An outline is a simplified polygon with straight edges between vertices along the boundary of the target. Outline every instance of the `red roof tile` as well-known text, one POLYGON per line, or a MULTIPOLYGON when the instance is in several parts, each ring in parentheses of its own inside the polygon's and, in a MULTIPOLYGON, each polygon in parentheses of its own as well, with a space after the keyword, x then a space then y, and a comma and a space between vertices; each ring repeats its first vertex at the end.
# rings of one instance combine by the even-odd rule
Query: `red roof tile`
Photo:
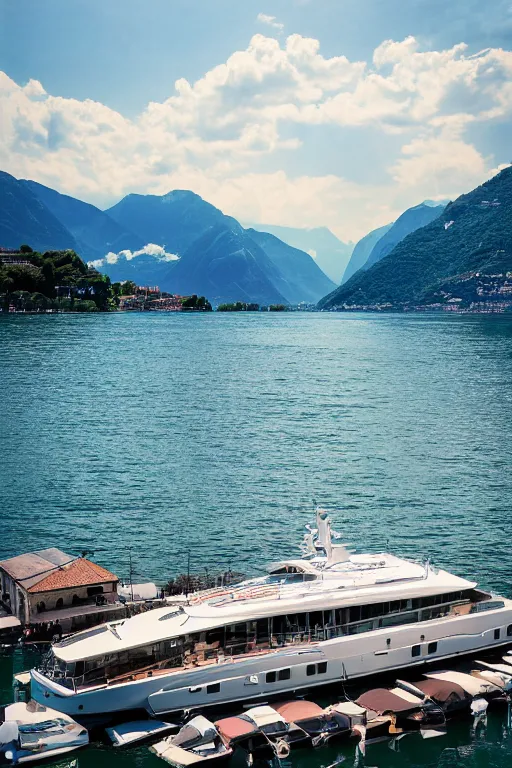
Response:
POLYGON ((78 558, 68 565, 57 569, 52 572, 41 581, 27 589, 31 593, 36 593, 98 584, 106 582, 118 582, 118 577, 104 568, 84 558, 78 558))

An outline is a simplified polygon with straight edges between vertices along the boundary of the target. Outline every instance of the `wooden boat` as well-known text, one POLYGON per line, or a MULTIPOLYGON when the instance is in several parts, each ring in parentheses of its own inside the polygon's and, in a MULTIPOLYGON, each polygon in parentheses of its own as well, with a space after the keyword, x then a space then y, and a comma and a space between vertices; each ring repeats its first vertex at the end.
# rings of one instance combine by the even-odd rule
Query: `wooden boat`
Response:
POLYGON ((88 731, 68 716, 31 701, 27 702, 18 702, 3 708, 0 730, 0 755, 10 765, 36 762, 56 758, 87 745, 89 741, 88 731))
POLYGON ((225 743, 214 724, 200 715, 190 720, 176 735, 168 737, 149 748, 156 755, 177 768, 184 768, 205 763, 217 765, 229 759, 233 752, 232 747, 225 743))
POLYGON ((176 724, 155 720, 144 720, 125 723, 104 729, 112 742, 114 747, 126 747, 145 742, 157 737, 163 736, 179 729, 176 724))
POLYGON ((352 731, 348 717, 334 710, 327 710, 312 702, 304 700, 294 700, 271 705, 290 725, 295 725, 302 729, 310 738, 314 747, 319 746, 326 743, 334 737, 350 736, 352 731))

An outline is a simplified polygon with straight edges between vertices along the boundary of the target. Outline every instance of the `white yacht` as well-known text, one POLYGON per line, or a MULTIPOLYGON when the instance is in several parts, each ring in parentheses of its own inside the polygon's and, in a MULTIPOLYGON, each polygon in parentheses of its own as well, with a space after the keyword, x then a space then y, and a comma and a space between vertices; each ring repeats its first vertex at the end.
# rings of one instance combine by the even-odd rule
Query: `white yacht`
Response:
POLYGON ((475 583, 434 568, 386 554, 353 555, 331 530, 327 513, 318 509, 316 525, 304 538, 302 557, 270 565, 267 576, 189 596, 187 601, 87 630, 55 644, 39 669, 31 670, 31 693, 36 700, 79 719, 91 715, 105 715, 122 710, 144 709, 154 715, 241 702, 265 700, 322 685, 446 659, 512 643, 512 601, 479 590, 475 583))

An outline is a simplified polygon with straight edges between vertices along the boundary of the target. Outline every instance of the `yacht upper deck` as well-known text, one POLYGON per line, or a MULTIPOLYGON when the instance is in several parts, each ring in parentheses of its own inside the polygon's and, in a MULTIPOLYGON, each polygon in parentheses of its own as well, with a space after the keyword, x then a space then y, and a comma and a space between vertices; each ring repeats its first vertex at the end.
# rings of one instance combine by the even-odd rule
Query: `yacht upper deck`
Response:
POLYGON ((321 610, 435 595, 474 588, 476 584, 442 570, 436 571, 431 568, 387 554, 378 555, 356 556, 331 568, 328 564, 301 560, 290 560, 278 564, 278 569, 289 568, 293 572, 272 573, 264 577, 247 581, 231 588, 214 590, 190 596, 189 603, 155 609, 120 622, 85 631, 54 645, 54 655, 67 663, 106 654, 118 652, 135 647, 251 620, 307 611, 321 610), (299 566, 305 566, 304 573, 297 572, 299 566), (314 576, 310 580, 302 576, 314 576))

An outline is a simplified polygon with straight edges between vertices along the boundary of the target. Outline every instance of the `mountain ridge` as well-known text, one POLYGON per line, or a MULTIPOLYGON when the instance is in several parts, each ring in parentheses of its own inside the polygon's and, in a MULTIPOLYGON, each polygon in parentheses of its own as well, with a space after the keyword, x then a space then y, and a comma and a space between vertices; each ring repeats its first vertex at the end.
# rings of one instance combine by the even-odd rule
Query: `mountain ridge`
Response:
POLYGON ((483 274, 491 278, 496 275, 506 281, 506 275, 512 268, 512 167, 509 166, 479 186, 448 204, 441 215, 428 224, 405 237, 390 253, 367 270, 358 272, 347 282, 321 300, 317 305, 321 309, 382 306, 400 308, 411 306, 423 306, 424 301, 442 305, 444 301, 461 300, 463 284, 473 276, 477 278, 483 274), (448 282, 450 291, 442 289, 448 282))

